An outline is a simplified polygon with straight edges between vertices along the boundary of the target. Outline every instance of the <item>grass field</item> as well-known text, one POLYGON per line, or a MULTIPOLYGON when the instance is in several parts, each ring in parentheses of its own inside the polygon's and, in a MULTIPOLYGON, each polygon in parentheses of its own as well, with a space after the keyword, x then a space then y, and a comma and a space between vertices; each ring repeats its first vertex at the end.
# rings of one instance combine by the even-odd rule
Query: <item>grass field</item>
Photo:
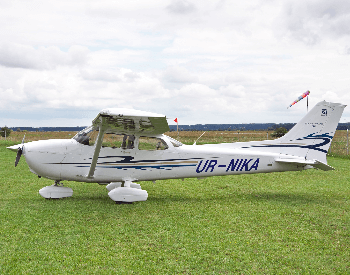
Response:
POLYGON ((0 274, 70 274, 74 273, 101 274, 312 274, 350 274, 350 160, 341 158, 329 157, 327 162, 337 170, 327 172, 315 170, 296 172, 218 177, 201 180, 194 179, 157 181, 157 183, 141 182, 142 188, 148 191, 148 201, 118 206, 108 197, 106 187, 95 184, 64 182, 75 191, 73 197, 59 200, 45 200, 38 193, 39 189, 52 183, 29 172, 23 157, 18 167, 14 168, 15 153, 5 149, 18 141, 2 141, 0 145, 0 193, 0 274))

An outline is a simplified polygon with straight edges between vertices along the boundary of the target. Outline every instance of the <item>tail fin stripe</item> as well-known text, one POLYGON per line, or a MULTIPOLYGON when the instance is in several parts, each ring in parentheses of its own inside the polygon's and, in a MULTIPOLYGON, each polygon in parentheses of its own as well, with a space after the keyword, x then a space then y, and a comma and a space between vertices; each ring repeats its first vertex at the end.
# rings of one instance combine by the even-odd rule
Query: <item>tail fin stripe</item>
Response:
MULTIPOLYGON (((331 142, 333 136, 329 135, 329 133, 325 133, 321 135, 316 135, 316 133, 314 133, 302 138, 298 138, 297 140, 303 140, 307 139, 314 140, 323 140, 323 142, 317 144, 307 145, 297 145, 293 144, 287 145, 278 144, 262 145, 254 145, 251 147, 259 148, 257 147, 263 148, 261 147, 288 148, 297 148, 310 149, 318 151, 325 153, 327 153, 327 151, 319 148, 331 142)), ((248 147, 243 147, 246 148, 250 148, 248 147)))

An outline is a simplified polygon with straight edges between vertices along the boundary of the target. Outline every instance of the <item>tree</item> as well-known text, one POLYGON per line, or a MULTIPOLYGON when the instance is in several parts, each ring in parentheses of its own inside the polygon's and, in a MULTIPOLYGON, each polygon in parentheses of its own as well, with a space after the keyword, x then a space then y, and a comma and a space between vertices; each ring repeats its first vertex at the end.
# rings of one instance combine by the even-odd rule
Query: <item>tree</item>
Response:
POLYGON ((12 130, 5 126, 6 127, 2 127, 0 131, 0 135, 3 137, 8 137, 12 131, 12 130))
POLYGON ((275 130, 271 135, 272 137, 277 138, 284 136, 288 131, 287 129, 283 127, 280 127, 276 129, 275 130))

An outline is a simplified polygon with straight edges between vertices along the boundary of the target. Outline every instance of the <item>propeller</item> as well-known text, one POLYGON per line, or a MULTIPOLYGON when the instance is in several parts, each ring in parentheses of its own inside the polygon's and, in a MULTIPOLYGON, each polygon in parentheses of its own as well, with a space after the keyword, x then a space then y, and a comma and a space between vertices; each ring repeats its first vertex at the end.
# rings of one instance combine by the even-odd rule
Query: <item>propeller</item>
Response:
POLYGON ((15 168, 18 164, 20 159, 23 152, 24 145, 25 135, 24 136, 22 140, 22 147, 18 147, 18 149, 15 162, 15 168))

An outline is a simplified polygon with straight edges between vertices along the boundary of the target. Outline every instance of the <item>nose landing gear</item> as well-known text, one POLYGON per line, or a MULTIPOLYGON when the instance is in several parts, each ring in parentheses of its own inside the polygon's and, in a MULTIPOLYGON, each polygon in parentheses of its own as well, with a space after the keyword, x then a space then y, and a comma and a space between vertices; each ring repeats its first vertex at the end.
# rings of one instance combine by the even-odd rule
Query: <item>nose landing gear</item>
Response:
POLYGON ((45 187, 39 190, 39 194, 43 197, 47 199, 54 198, 52 199, 57 199, 61 198, 70 197, 73 195, 73 191, 72 189, 68 187, 64 187, 62 183, 58 180, 56 180, 54 185, 48 186, 45 187))

